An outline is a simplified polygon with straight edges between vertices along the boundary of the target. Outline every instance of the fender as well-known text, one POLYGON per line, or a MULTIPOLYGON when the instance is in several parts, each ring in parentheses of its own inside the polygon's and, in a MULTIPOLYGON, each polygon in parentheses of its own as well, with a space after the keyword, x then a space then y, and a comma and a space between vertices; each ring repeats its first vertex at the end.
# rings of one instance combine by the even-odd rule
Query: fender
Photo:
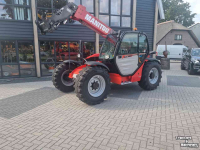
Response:
POLYGON ((84 63, 89 66, 100 66, 106 68, 109 72, 110 70, 105 64, 98 62, 94 61, 91 61, 84 63))
POLYGON ((66 64, 68 63, 71 64, 69 63, 75 64, 79 66, 82 64, 77 61, 71 60, 66 60, 62 62, 66 64))
POLYGON ((152 58, 146 58, 147 61, 152 62, 154 61, 159 63, 161 65, 160 61, 158 59, 152 58))
POLYGON ((94 54, 86 58, 87 59, 94 58, 98 58, 100 54, 98 53, 96 54, 94 54))

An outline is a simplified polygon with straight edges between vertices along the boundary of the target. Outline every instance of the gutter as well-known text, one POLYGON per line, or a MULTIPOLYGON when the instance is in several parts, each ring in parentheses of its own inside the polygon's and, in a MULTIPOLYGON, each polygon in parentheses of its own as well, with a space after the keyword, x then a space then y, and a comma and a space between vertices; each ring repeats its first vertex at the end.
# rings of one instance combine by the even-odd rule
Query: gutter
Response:
POLYGON ((157 0, 158 7, 159 11, 160 19, 165 19, 165 16, 163 6, 162 0, 157 0))

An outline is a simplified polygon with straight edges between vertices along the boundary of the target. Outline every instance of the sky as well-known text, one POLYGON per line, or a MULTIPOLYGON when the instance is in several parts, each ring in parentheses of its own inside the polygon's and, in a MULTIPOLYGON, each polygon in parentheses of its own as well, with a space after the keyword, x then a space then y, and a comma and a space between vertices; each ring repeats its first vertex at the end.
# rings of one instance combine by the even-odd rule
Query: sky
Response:
POLYGON ((186 2, 190 3, 191 7, 191 9, 192 13, 196 13, 197 14, 194 19, 195 23, 200 23, 200 0, 183 0, 186 2))

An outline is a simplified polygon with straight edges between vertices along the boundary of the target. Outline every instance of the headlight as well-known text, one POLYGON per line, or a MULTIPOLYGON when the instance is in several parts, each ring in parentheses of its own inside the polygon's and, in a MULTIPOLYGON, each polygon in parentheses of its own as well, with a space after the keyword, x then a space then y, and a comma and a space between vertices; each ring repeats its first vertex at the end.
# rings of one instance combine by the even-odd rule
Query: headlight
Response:
POLYGON ((197 59, 193 58, 192 57, 191 61, 196 64, 196 63, 200 63, 199 62, 197 59))
POLYGON ((109 55, 105 55, 105 59, 109 59, 111 57, 109 55))
POLYGON ((80 58, 80 54, 78 54, 77 57, 80 58))

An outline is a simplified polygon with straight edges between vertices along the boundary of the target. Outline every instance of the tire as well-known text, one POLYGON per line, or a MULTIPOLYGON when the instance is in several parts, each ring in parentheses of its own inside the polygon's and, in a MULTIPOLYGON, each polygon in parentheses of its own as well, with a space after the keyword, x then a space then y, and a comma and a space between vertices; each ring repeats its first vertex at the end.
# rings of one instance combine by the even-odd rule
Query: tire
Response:
POLYGON ((185 68, 182 60, 181 62, 181 70, 185 70, 185 68))
POLYGON ((146 62, 145 64, 142 72, 142 76, 141 81, 138 82, 140 87, 144 89, 145 90, 152 90, 156 89, 159 85, 160 81, 161 83, 162 74, 161 67, 159 63, 157 62, 146 62), (152 75, 155 74, 154 71, 156 72, 157 69, 157 78, 156 75, 152 75))
POLYGON ((190 65, 189 63, 188 68, 187 70, 189 75, 193 75, 197 72, 190 66, 193 64, 190 65))
POLYGON ((94 105, 102 103, 107 97, 108 94, 110 90, 110 78, 108 73, 107 70, 101 67, 92 67, 88 66, 81 71, 80 72, 75 81, 75 91, 78 98, 83 102, 89 105, 94 105), (96 90, 97 92, 95 93, 95 86, 92 92, 92 89, 95 84, 96 83, 97 83, 96 90), (94 92, 93 94, 90 93, 94 92), (91 83, 91 87, 90 85, 91 83))
POLYGON ((75 69, 78 66, 72 65, 70 67, 70 71, 69 68, 69 64, 61 63, 63 64, 59 64, 55 69, 52 76, 52 81, 55 87, 59 90, 63 92, 70 92, 74 91, 74 81, 73 79, 69 79, 68 76, 70 72, 71 74, 71 71, 75 69))

